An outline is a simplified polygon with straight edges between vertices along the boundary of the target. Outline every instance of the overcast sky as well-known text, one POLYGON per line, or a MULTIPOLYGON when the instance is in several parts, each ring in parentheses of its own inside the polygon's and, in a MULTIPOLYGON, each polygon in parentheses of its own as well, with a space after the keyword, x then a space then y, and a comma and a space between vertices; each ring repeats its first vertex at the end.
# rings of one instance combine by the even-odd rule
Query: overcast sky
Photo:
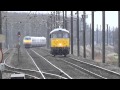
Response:
MULTIPOLYGON (((110 24, 109 25, 111 28, 116 27, 118 27, 118 12, 116 11, 106 11, 106 24, 110 24)), ((95 14, 95 28, 96 28, 97 23, 100 29, 100 25, 102 25, 102 12, 100 11, 96 11, 95 14)), ((90 11, 86 11, 86 14, 88 15, 88 19, 87 17, 86 21, 89 25, 91 22, 91 12, 90 11)), ((51 13, 51 11, 37 11, 38 14, 39 13, 51 13)), ((83 11, 78 12, 80 13, 80 18, 83 13, 83 11)), ((29 13, 31 11, 21 11, 22 13, 25 12, 29 13)), ((68 15, 70 16, 70 11, 68 11, 68 15)), ((35 13, 36 11, 32 11, 32 13, 35 13)), ((75 10, 74 13, 76 12, 75 10)), ((61 14, 62 16, 62 11, 61 14)), ((14 12, 15 12, 15 11, 14 10, 14 12)), ((17 10, 17 12, 18 12, 18 11, 17 10)), ((20 12, 20 11, 19 10, 19 12, 20 12)), ((75 17, 75 14, 74 15, 75 17)))

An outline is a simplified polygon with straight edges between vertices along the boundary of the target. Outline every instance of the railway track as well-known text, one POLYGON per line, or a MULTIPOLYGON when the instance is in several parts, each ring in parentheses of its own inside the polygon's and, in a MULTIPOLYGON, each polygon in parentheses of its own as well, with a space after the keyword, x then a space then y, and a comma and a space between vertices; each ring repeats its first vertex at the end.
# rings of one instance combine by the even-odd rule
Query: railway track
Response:
POLYGON ((92 72, 96 73, 95 74, 100 76, 104 79, 120 79, 120 74, 107 69, 94 65, 86 62, 82 61, 69 57, 70 58, 66 58, 65 57, 64 62, 71 64, 73 66, 75 66, 75 64, 78 68, 82 68, 81 67, 92 72), (80 67, 78 67, 79 65, 80 67))
POLYGON ((25 74, 26 79, 32 79, 30 78, 35 79, 40 79, 43 77, 40 77, 39 72, 35 70, 24 69, 18 68, 11 66, 6 63, 7 59, 11 58, 13 56, 14 50, 12 53, 8 53, 8 51, 7 51, 3 54, 5 55, 6 53, 10 54, 5 56, 6 57, 3 61, 5 62, 3 62, 4 64, 5 69, 4 72, 7 73, 14 73, 18 74, 22 73, 25 74))
POLYGON ((9 55, 12 50, 13 49, 6 49, 8 50, 4 50, 3 53, 3 59, 2 64, 4 61, 9 55))
POLYGON ((29 50, 27 50, 28 55, 30 56, 33 61, 33 62, 38 69, 38 70, 43 78, 46 79, 72 79, 69 75, 59 68, 50 62, 49 63, 49 59, 48 61, 47 59, 43 57, 35 51, 31 49, 29 50))
MULTIPOLYGON (((71 57, 65 57, 61 58, 57 57, 56 60, 62 61, 72 66, 72 67, 82 71, 91 75, 95 77, 95 78, 102 79, 120 79, 120 74, 116 72, 103 68, 96 65, 91 64, 77 59, 75 59, 71 57)), ((46 50, 43 50, 43 52, 47 53, 48 54, 50 53, 46 50)))
MULTIPOLYGON (((32 79, 30 78, 35 79, 68 79, 66 78, 56 74, 45 72, 43 71, 40 73, 39 69, 37 72, 36 70, 24 69, 14 67, 7 64, 6 61, 8 58, 12 57, 14 52, 11 53, 8 54, 10 55, 7 54, 5 59, 4 60, 3 59, 5 68, 4 72, 9 73, 14 73, 18 74, 22 73, 25 74, 26 79, 32 79), (40 74, 42 73, 42 75, 40 74)), ((4 56, 6 53, 8 52, 4 53, 4 56)), ((34 62, 34 64, 35 64, 35 63, 34 62)), ((61 73, 61 75, 62 75, 62 74, 61 73)))

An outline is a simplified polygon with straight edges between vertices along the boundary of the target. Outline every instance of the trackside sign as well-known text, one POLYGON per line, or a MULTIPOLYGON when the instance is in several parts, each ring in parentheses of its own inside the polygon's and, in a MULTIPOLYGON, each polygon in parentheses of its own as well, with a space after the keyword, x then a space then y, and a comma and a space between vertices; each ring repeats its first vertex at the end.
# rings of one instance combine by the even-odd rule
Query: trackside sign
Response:
POLYGON ((3 56, 2 50, 0 48, 0 64, 2 62, 3 56))
POLYGON ((5 41, 5 35, 0 34, 0 43, 4 43, 5 41))

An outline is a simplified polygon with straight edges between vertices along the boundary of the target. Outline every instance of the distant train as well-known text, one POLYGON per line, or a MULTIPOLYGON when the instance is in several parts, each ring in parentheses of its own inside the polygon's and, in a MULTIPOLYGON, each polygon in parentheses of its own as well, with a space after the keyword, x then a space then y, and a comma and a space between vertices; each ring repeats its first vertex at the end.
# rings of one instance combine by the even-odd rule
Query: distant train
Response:
POLYGON ((42 47, 46 46, 46 37, 35 37, 29 36, 25 36, 23 40, 23 44, 25 47, 26 48, 38 47, 42 47))
POLYGON ((60 28, 59 28, 52 30, 50 33, 50 45, 51 49, 50 53, 55 56, 56 55, 64 55, 66 57, 67 54, 69 54, 70 48, 70 34, 68 30, 60 28))

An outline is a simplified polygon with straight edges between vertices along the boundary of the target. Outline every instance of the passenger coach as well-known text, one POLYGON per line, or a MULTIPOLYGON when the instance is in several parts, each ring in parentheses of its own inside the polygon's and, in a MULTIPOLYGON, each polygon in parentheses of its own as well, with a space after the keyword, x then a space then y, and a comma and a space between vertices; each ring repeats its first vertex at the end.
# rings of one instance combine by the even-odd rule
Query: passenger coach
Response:
POLYGON ((38 47, 42 47, 46 46, 46 38, 44 37, 37 37, 29 36, 25 36, 23 40, 23 43, 26 49, 27 48, 38 47))

